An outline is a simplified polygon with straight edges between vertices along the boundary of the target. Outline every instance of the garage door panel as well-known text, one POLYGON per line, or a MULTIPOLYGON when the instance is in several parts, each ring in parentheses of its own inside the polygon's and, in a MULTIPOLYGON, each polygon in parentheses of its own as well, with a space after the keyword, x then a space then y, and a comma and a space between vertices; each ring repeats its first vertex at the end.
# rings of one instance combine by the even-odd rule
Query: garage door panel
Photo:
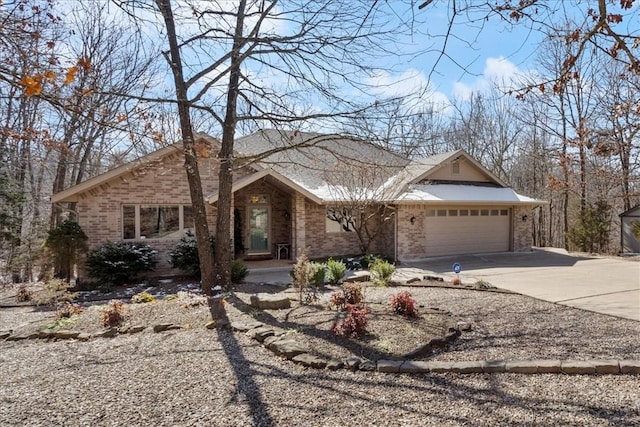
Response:
MULTIPOLYGON (((451 214, 450 210, 479 210, 487 209, 495 215, 461 216, 462 215, 449 216, 426 216, 426 248, 427 256, 449 255, 469 253, 475 253, 508 251, 510 247, 510 226, 509 215, 504 215, 505 209, 487 208, 473 208, 464 207, 460 208, 447 208, 447 214, 451 214)), ((437 210, 442 211, 442 207, 437 210)))

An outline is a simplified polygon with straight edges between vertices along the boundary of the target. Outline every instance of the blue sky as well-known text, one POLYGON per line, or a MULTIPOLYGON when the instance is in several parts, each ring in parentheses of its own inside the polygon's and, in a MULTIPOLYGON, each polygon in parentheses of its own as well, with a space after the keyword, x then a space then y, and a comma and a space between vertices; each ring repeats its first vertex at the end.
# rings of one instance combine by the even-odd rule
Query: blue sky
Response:
POLYGON ((415 29, 417 34, 405 40, 407 52, 424 51, 415 55, 403 56, 393 62, 393 71, 380 77, 380 93, 391 94, 395 91, 406 94, 413 93, 416 87, 428 84, 434 100, 445 102, 455 97, 466 98, 470 93, 487 89, 490 81, 509 82, 519 75, 526 74, 533 68, 538 53, 537 48, 543 37, 542 33, 532 29, 525 21, 513 26, 496 18, 486 21, 473 16, 463 17, 458 24, 453 27, 447 43, 446 52, 449 57, 444 56, 436 63, 444 41, 443 35, 446 34, 450 9, 449 2, 440 1, 433 4, 426 9, 414 11, 416 15, 415 29))

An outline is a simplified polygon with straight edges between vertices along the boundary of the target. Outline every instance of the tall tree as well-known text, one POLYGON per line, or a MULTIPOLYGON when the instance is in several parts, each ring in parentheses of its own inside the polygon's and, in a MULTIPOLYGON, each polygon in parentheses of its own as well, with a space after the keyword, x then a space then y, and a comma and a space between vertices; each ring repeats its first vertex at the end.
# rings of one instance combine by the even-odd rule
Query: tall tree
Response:
POLYGON ((310 1, 306 0, 270 1, 264 0, 214 1, 206 3, 186 0, 175 4, 168 0, 156 0, 153 4, 140 0, 118 2, 121 7, 133 14, 152 9, 162 14, 163 32, 169 47, 165 54, 173 75, 175 98, 167 101, 175 103, 180 120, 186 167, 194 209, 204 291, 208 293, 216 286, 230 287, 232 178, 235 170, 246 165, 251 159, 235 158, 234 147, 237 126, 248 123, 258 126, 293 127, 308 120, 327 120, 332 117, 346 116, 363 108, 346 88, 364 94, 367 88, 363 78, 377 70, 372 52, 392 53, 383 49, 380 42, 395 31, 408 30, 390 22, 384 13, 390 6, 385 3, 360 0, 348 3, 337 0, 310 1), (206 112, 219 127, 222 138, 217 156, 220 162, 216 228, 215 268, 210 268, 212 257, 206 245, 208 234, 203 196, 199 181, 197 152, 193 147, 193 111, 206 112), (306 114, 297 106, 309 103, 316 106, 306 114))

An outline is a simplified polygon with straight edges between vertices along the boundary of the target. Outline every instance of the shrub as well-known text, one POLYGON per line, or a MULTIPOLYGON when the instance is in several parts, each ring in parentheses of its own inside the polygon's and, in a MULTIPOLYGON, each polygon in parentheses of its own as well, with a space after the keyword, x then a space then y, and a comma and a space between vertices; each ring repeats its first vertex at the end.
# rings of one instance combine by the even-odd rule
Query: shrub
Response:
POLYGON ((118 326, 124 322, 125 314, 127 310, 126 305, 122 301, 116 300, 112 300, 106 307, 102 309, 101 314, 101 318, 103 326, 108 327, 113 327, 118 326))
POLYGON ((461 279, 457 276, 452 278, 451 283, 452 285, 459 286, 462 284, 461 279))
POLYGON ((55 271, 55 276, 69 281, 72 275, 73 266, 76 262, 80 253, 86 251, 88 238, 77 222, 66 220, 59 224, 54 228, 49 230, 44 245, 51 250, 54 259, 55 271))
POLYGON ((335 321, 331 331, 336 335, 348 336, 356 338, 359 338, 366 333, 366 329, 368 322, 367 315, 369 311, 368 307, 365 306, 360 308, 354 305, 347 305, 347 315, 340 322, 335 321))
POLYGON ((333 293, 331 297, 331 305, 342 311, 346 310, 349 305, 360 306, 364 301, 364 296, 361 284, 353 282, 346 282, 339 291, 333 293))
POLYGON ((390 278, 395 271, 395 266, 387 261, 378 257, 376 260, 371 263, 369 267, 371 280, 377 286, 387 286, 390 278))
POLYGON ((309 264, 311 271, 311 275, 310 284, 317 287, 323 285, 325 282, 326 268, 325 264, 316 262, 310 262, 309 264))
MULTIPOLYGON (((320 274, 317 268, 318 263, 312 263, 307 256, 306 250, 303 250, 292 270, 290 273, 293 281, 293 286, 299 290, 299 300, 301 304, 310 304, 318 300, 317 291, 317 284, 316 284, 320 274)), ((324 279, 324 269, 322 269, 322 276, 324 279)))
POLYGON ((495 289, 495 286, 494 286, 489 282, 481 279, 475 282, 475 286, 480 289, 495 289))
POLYGON ((18 291, 16 295, 16 300, 19 302, 24 302, 31 301, 33 296, 32 292, 26 287, 26 286, 22 285, 18 288, 18 291))
POLYGON ((238 259, 234 259, 231 266, 231 279, 232 283, 240 283, 246 278, 249 273, 248 269, 242 260, 238 259))
POLYGON ((44 284, 41 292, 37 293, 34 298, 37 305, 58 305, 63 302, 70 302, 77 298, 77 292, 71 292, 69 283, 60 279, 51 279, 44 284))
POLYGON ((70 318, 75 315, 82 314, 83 308, 76 304, 67 301, 59 305, 56 311, 56 319, 59 320, 65 318, 70 318))
POLYGON ((131 298, 131 302, 137 304, 152 302, 156 301, 156 299, 154 296, 147 292, 139 292, 141 293, 134 294, 131 298))
POLYGON ((97 248, 90 252, 87 262, 90 276, 96 279, 103 285, 108 287, 112 285, 122 285, 132 280, 143 272, 151 271, 156 263, 155 256, 158 252, 152 249, 149 245, 140 243, 120 242, 109 242, 97 248))
POLYGON ((337 260, 330 258, 327 262, 327 275, 326 279, 328 283, 335 285, 339 284, 342 280, 346 273, 346 265, 343 261, 337 260))
POLYGON ((391 306, 395 314, 399 314, 405 317, 417 317, 418 313, 416 307, 416 302, 408 291, 402 291, 394 295, 391 299, 391 306))
MULTIPOLYGON (((200 277, 201 274, 197 243, 192 233, 188 232, 185 236, 182 237, 177 245, 169 254, 172 267, 182 270, 189 276, 200 277)), ((210 240, 212 251, 215 251, 215 237, 211 235, 210 240)))

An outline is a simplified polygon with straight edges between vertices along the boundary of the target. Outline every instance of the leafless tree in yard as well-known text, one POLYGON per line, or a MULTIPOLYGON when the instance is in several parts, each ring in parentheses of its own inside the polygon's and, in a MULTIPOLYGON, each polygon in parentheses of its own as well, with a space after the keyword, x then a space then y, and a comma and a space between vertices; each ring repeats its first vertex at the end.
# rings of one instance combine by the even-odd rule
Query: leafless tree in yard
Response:
POLYGON ((185 162, 194 212, 204 292, 210 293, 214 286, 228 287, 230 283, 231 249, 231 187, 234 170, 247 165, 247 159, 235 159, 234 142, 237 127, 251 122, 262 128, 266 126, 295 128, 300 123, 347 116, 363 109, 358 100, 358 95, 367 93, 364 77, 376 71, 375 55, 392 55, 391 50, 382 48, 382 42, 410 28, 390 24, 385 14, 391 7, 385 2, 356 1, 347 3, 334 0, 309 1, 303 0, 276 1, 252 0, 173 3, 169 0, 143 1, 132 0, 115 2, 131 14, 153 11, 162 17, 163 33, 168 46, 164 53, 173 76, 175 97, 164 100, 175 104, 179 115, 185 162), (207 244, 209 232, 206 222, 205 206, 199 179, 197 154, 194 149, 193 111, 207 112, 220 129, 221 143, 217 155, 219 163, 215 261, 207 244), (310 100, 315 107, 305 113, 296 108, 300 105, 308 105, 310 100))

